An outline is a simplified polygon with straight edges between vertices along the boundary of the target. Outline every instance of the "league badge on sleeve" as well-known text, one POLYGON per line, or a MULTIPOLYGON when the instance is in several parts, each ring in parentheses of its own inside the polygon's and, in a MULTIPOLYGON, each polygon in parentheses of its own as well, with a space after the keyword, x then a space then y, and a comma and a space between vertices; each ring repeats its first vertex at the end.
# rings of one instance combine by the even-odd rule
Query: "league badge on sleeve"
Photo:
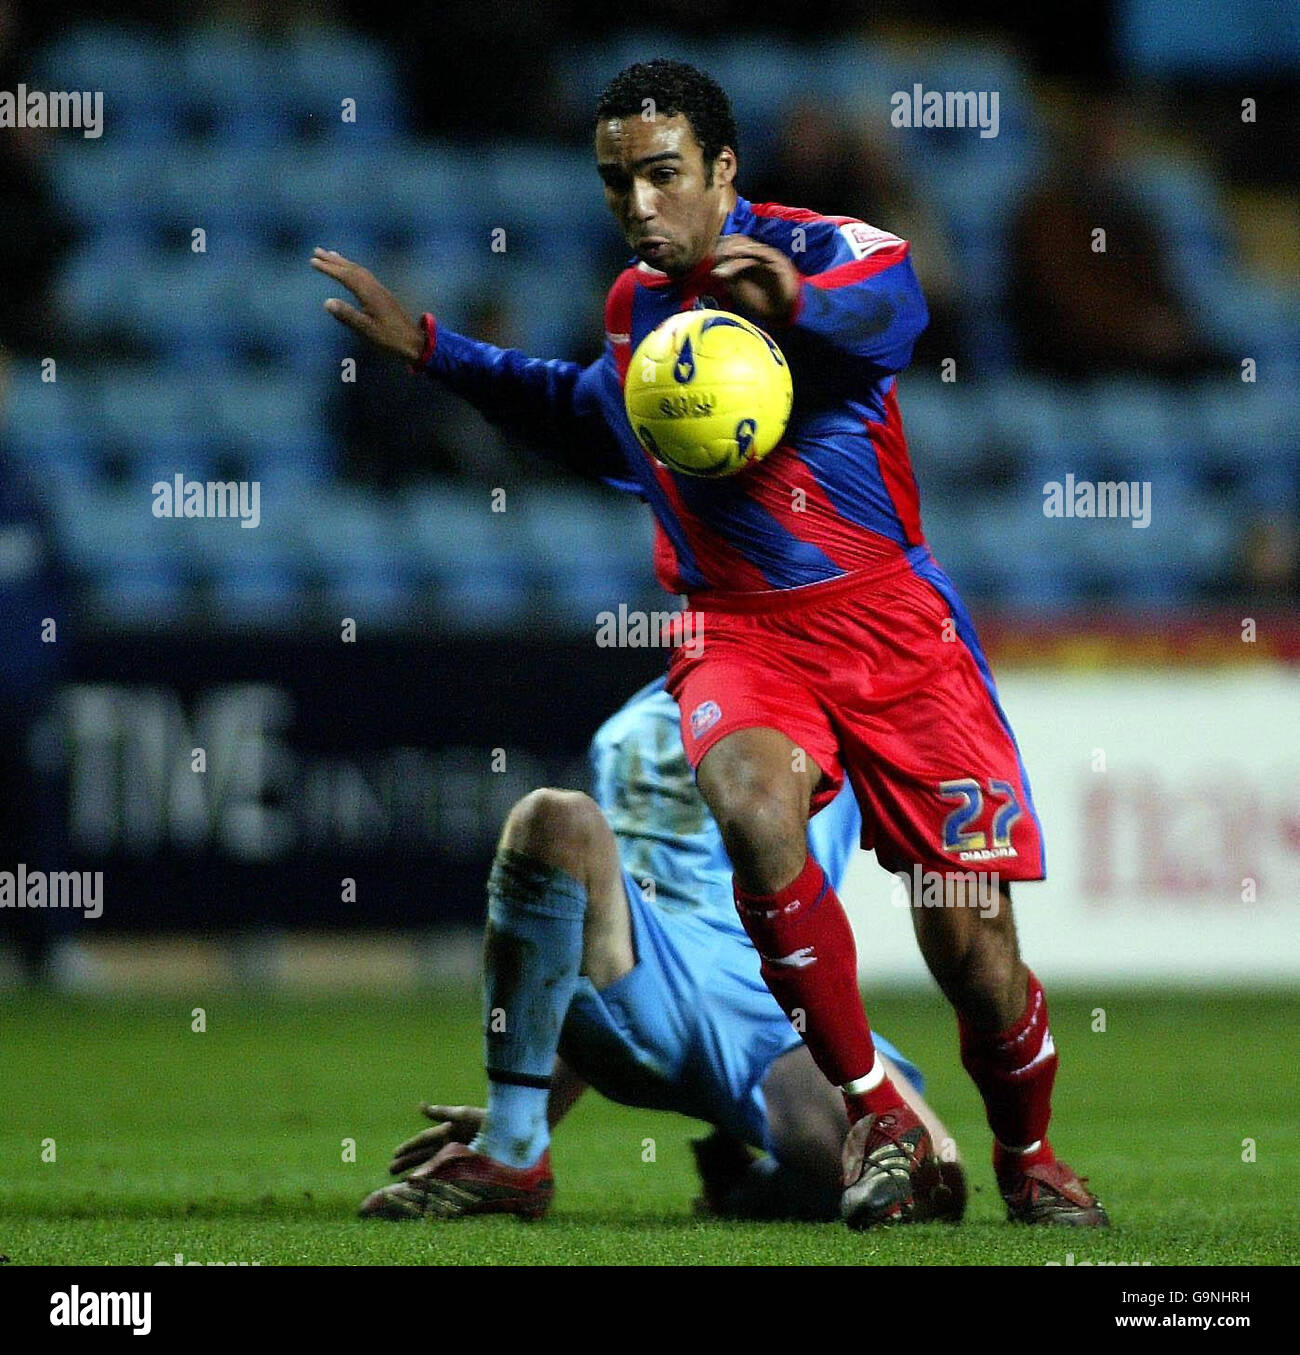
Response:
POLYGON ((706 700, 693 711, 690 718, 690 724, 692 736, 698 739, 721 719, 722 714, 719 704, 713 700, 706 700))

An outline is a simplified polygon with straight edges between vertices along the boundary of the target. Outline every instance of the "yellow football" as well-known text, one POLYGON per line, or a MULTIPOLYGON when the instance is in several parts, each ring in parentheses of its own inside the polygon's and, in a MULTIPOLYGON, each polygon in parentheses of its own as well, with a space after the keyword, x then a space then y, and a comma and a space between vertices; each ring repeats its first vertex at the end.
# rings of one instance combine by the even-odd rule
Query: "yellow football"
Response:
POLYGON ((729 312, 705 309, 685 311, 670 317, 642 340, 632 357, 625 384, 625 407, 633 432, 647 452, 674 471, 693 476, 716 477, 732 475, 764 458, 779 442, 786 429, 794 397, 789 365, 777 344, 757 326, 729 312))

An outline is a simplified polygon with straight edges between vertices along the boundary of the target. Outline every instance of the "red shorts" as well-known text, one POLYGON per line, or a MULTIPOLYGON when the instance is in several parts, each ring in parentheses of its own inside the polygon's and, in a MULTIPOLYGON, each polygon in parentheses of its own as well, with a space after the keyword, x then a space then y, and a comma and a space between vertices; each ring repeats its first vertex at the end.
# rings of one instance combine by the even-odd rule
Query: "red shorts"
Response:
POLYGON ((811 806, 814 813, 835 798, 847 773, 863 815, 862 843, 887 870, 986 871, 1007 880, 1040 880, 1045 874, 1043 842, 1024 767, 965 607, 938 565, 926 554, 863 579, 850 576, 789 594, 737 595, 693 602, 694 641, 673 653, 667 687, 680 706, 684 746, 693 768, 721 738, 741 728, 764 727, 776 729, 804 750, 824 774, 811 806))

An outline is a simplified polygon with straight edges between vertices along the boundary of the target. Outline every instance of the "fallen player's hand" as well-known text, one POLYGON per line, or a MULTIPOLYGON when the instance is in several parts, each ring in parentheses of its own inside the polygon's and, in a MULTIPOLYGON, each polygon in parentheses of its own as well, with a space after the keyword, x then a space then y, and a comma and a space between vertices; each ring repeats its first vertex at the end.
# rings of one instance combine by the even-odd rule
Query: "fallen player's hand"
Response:
POLYGON ((780 251, 742 234, 722 236, 715 244, 713 252, 714 265, 709 276, 726 283, 731 298, 738 308, 758 322, 778 325, 788 323, 794 309, 802 279, 791 260, 780 251))
POLYGON ((434 1123, 434 1127, 423 1131, 396 1148, 389 1170, 392 1175, 399 1175, 430 1160, 447 1144, 453 1142, 468 1144, 481 1129, 486 1113, 483 1108, 468 1106, 448 1106, 423 1104, 421 1112, 434 1123))
POLYGON ((345 286, 361 305, 359 310, 337 298, 330 298, 323 303, 326 311, 374 345, 411 363, 417 363, 424 350, 425 336, 418 322, 411 317, 396 297, 365 268, 338 253, 317 247, 310 261, 313 267, 345 286))

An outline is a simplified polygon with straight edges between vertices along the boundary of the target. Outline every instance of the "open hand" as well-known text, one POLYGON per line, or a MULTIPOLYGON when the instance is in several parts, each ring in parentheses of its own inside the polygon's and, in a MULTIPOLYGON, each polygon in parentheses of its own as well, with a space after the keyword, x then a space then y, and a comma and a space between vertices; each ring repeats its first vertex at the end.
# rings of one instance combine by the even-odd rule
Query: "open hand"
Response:
POLYGON ((483 1108, 467 1106, 448 1106, 423 1104, 420 1111, 435 1124, 401 1144, 395 1151, 389 1169, 391 1174, 399 1175, 430 1160, 447 1144, 453 1142, 468 1144, 481 1129, 486 1113, 483 1108))
POLYGON ((425 335, 418 323, 411 318, 397 298, 364 267, 347 259, 337 252, 317 247, 310 261, 314 268, 339 282, 351 292, 360 305, 360 310, 335 297, 324 302, 325 310, 374 345, 411 363, 417 362, 424 350, 425 335))
POLYGON ((780 251, 742 234, 720 236, 713 249, 714 265, 709 276, 726 283, 730 296, 736 307, 759 323, 780 325, 788 323, 793 312, 801 283, 801 276, 787 256, 780 251))

